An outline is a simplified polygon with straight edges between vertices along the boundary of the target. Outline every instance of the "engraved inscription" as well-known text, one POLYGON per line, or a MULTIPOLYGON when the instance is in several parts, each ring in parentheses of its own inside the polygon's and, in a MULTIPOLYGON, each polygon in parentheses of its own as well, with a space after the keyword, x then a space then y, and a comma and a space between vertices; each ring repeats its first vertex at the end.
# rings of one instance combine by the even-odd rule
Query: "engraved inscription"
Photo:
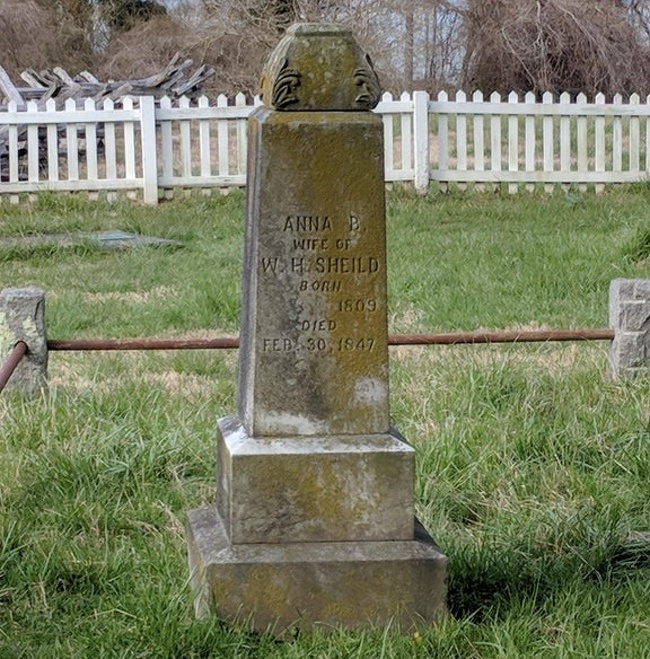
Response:
POLYGON ((298 231, 303 232, 307 231, 311 232, 326 231, 332 231, 332 222, 328 216, 324 216, 288 215, 285 220, 283 230, 286 231, 298 231))
POLYGON ((306 319, 301 322, 300 327, 302 331, 331 331, 336 329, 337 324, 335 320, 329 319, 318 319, 314 320, 306 319))
POLYGON ((302 351, 313 352, 349 352, 353 351, 364 352, 373 352, 376 342, 374 337, 345 337, 337 340, 333 340, 322 337, 313 337, 302 337, 297 342, 285 337, 264 337, 262 340, 262 350, 267 353, 272 352, 298 352, 302 351))
POLYGON ((378 307, 376 299, 369 298, 370 299, 359 299, 351 300, 353 299, 339 300, 337 308, 339 312, 363 312, 365 311, 372 312, 376 311, 378 307))
POLYGON ((283 351, 286 352, 290 351, 294 349, 294 343, 290 339, 286 338, 274 338, 262 338, 262 347, 264 352, 279 352, 283 351))
MULTIPOLYGON (((318 254, 324 252, 353 252, 359 249, 359 241, 364 232, 359 218, 353 214, 344 219, 338 219, 325 215, 297 215, 286 215, 281 222, 281 230, 292 235, 291 241, 288 246, 295 252, 310 254, 318 254), (303 234, 318 234, 314 236, 307 236, 303 234)), ((286 258, 260 256, 261 274, 281 276, 285 273, 327 275, 349 275, 372 274, 380 270, 380 260, 374 256, 339 256, 298 256, 286 258)), ((336 292, 340 290, 340 280, 327 279, 319 281, 301 281, 298 285, 300 290, 308 290, 328 292, 336 292)))
POLYGON ((260 257, 261 276, 278 278, 296 303, 293 329, 280 336, 267 336, 262 338, 262 351, 266 353, 295 353, 298 364, 311 353, 374 352, 377 338, 368 334, 366 320, 383 306, 377 297, 376 276, 382 269, 382 262, 377 256, 363 254, 365 229, 359 215, 351 214, 337 217, 323 214, 288 214, 279 219, 277 227, 284 237, 285 256, 260 257))
POLYGON ((340 292, 342 284, 341 280, 319 280, 313 281, 305 280, 301 280, 299 286, 299 291, 308 291, 308 290, 324 292, 340 292))
POLYGON ((329 239, 309 238, 304 238, 298 239, 294 238, 293 243, 293 248, 297 250, 302 249, 302 250, 325 251, 329 249, 329 239))
POLYGON ((266 258, 262 257, 261 259, 262 271, 265 273, 269 273, 284 272, 284 266, 279 258, 266 258))
POLYGON ((293 257, 295 258, 291 258, 290 265, 291 263, 291 272, 302 274, 309 271, 309 267, 306 263, 306 260, 303 258, 299 258, 293 257))
POLYGON ((370 256, 368 257, 317 257, 311 260, 304 257, 292 257, 286 262, 279 258, 269 258, 261 257, 260 261, 262 274, 282 274, 288 271, 296 274, 315 273, 321 275, 347 275, 372 274, 380 271, 380 263, 377 258, 370 256))
POLYGON ((315 261, 314 271, 320 274, 369 274, 379 271, 379 261, 374 257, 318 257, 315 261))

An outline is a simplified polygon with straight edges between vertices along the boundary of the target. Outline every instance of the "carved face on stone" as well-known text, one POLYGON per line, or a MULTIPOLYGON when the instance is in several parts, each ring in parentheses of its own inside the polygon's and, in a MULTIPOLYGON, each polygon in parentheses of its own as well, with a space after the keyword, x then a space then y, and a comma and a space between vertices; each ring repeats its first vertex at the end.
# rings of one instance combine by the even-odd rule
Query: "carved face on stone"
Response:
POLYGON ((376 106, 380 98, 380 88, 378 79, 368 55, 366 57, 369 67, 357 69, 354 73, 354 81, 359 93, 354 100, 356 106, 360 109, 365 110, 369 110, 376 106))
POLYGON ((300 85, 300 73, 294 69, 288 66, 288 62, 285 58, 284 64, 277 77, 273 87, 272 106, 278 109, 286 109, 299 102, 296 91, 300 85))
POLYGON ((337 24, 294 24, 271 54, 264 68, 261 84, 263 102, 276 110, 293 111, 369 111, 380 101, 381 90, 378 78, 370 59, 361 49, 349 29, 337 24))

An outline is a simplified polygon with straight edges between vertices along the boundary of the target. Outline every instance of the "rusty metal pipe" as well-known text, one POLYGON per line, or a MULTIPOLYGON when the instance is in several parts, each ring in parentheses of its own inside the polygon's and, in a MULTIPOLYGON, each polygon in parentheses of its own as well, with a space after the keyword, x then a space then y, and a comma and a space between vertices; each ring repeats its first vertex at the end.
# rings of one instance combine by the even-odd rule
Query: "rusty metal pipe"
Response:
POLYGON ((14 346, 8 358, 0 368, 0 391, 1 393, 12 375, 16 369, 20 362, 27 352, 28 348, 27 344, 22 341, 18 341, 14 346))
POLYGON ((615 330, 605 329, 580 329, 578 330, 527 330, 444 333, 434 334, 394 335, 388 338, 389 345, 450 345, 498 343, 549 342, 576 341, 613 340, 615 330))
MULTIPOLYGON (((613 340, 615 331, 608 329, 580 329, 578 330, 541 330, 466 332, 428 334, 390 335, 387 343, 394 346, 405 345, 451 345, 497 343, 547 342, 574 341, 613 340)), ((239 347, 239 339, 235 337, 221 337, 212 339, 90 339, 68 340, 48 340, 47 345, 50 351, 106 351, 151 350, 216 349, 234 349, 239 347)))
POLYGON ((239 347, 239 339, 235 337, 222 337, 213 339, 189 339, 185 340, 173 339, 95 339, 63 340, 48 340, 47 345, 49 351, 89 351, 166 350, 201 349, 231 349, 239 347))

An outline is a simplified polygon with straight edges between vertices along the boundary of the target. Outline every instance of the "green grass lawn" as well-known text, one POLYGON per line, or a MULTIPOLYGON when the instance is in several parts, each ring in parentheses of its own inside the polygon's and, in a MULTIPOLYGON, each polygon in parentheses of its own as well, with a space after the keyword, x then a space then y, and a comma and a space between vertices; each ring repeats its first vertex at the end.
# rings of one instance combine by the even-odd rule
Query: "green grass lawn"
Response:
MULTIPOLYGON (((417 449, 417 513, 449 558, 449 618, 417 635, 401 635, 390 629, 288 635, 279 639, 192 616, 185 552, 184 514, 214 501, 216 418, 234 412, 237 352, 53 353, 50 357, 50 392, 33 400, 5 392, 0 397, 0 658, 30 657, 461 657, 648 657, 650 649, 650 379, 616 383, 607 378, 607 344, 391 348, 391 410, 394 422, 417 449)), ((388 196, 389 321, 391 333, 534 327, 607 327, 608 282, 617 277, 650 277, 650 187, 636 185, 598 195, 431 195, 422 199, 400 189, 388 196)), ((28 206, 0 205, 0 237, 117 229, 182 241, 182 248, 105 252, 91 245, 0 249, 0 287, 38 285, 46 289, 49 338, 237 335, 242 251, 243 196, 180 197, 150 209, 131 202, 87 202, 83 198, 44 195, 28 206)))

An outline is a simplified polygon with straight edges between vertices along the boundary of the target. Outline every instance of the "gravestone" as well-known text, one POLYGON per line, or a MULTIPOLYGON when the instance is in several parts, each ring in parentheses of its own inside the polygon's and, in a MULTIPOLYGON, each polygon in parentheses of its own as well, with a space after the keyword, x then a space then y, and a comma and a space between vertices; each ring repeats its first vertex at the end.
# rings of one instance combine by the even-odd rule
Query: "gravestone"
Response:
POLYGON ((414 517, 414 450, 389 424, 383 129, 381 118, 370 111, 380 99, 380 87, 372 65, 347 29, 334 25, 300 24, 292 26, 267 61, 262 80, 263 103, 250 116, 247 203, 238 403, 238 413, 218 421, 216 507, 188 512, 188 551, 197 616, 213 611, 225 620, 250 620, 256 629, 333 625, 348 628, 394 623, 406 627, 435 620, 446 610, 446 559, 414 517))

